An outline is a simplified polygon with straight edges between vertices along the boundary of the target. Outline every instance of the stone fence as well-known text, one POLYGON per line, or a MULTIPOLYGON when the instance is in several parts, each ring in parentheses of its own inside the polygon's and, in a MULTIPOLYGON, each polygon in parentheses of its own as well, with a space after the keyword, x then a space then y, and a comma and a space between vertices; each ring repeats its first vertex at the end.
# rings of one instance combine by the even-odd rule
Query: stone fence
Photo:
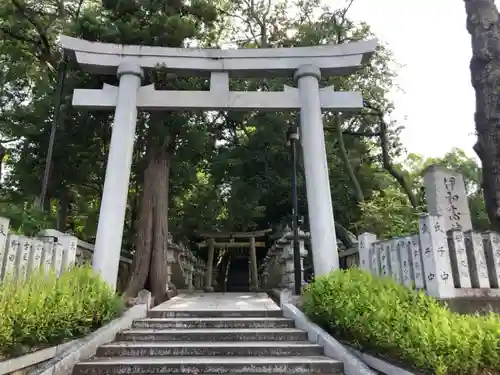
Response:
MULTIPOLYGON (((279 234, 278 238, 270 248, 267 253, 259 269, 262 290, 281 289, 293 290, 295 281, 293 251, 293 234, 290 228, 286 227, 283 232, 279 234)), ((299 229, 299 246, 301 258, 302 279, 300 283, 304 283, 304 261, 308 254, 305 244, 310 235, 299 229)))
POLYGON ((407 236, 385 240, 378 240, 374 234, 364 233, 358 237, 358 251, 352 251, 343 258, 351 259, 351 266, 358 266, 376 275, 389 276, 399 283, 424 290, 430 295, 439 298, 500 296, 500 235, 494 232, 479 233, 472 231, 461 231, 457 229, 445 231, 445 222, 443 216, 426 214, 421 217, 419 223, 419 233, 407 236), (359 262, 355 260, 355 255, 359 255, 359 262))
MULTIPOLYGON (((0 282, 8 278, 18 280, 25 279, 34 272, 42 269, 46 272, 53 270, 58 275, 69 267, 91 263, 94 249, 94 245, 81 240, 74 236, 50 229, 42 231, 38 236, 32 238, 9 232, 9 219, 0 217, 0 282)), ((189 291, 202 290, 205 267, 204 261, 197 259, 191 251, 181 244, 175 244, 170 235, 167 252, 167 259, 168 289, 172 291, 183 289, 189 291)), ((117 288, 120 292, 124 290, 129 278, 133 259, 121 256, 117 288)))

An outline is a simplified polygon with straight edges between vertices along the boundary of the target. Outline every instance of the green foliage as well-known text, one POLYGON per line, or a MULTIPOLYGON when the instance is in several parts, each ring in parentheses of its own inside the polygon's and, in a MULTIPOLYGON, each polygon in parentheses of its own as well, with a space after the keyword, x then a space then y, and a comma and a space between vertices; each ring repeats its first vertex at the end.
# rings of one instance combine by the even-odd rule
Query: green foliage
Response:
POLYGON ((407 235, 418 231, 418 225, 419 211, 414 209, 409 203, 407 196, 402 193, 399 189, 391 187, 382 191, 375 191, 370 199, 359 203, 361 212, 360 219, 355 225, 358 233, 368 232, 376 234, 380 238, 389 238, 407 235))
POLYGON ((25 203, 20 205, 14 204, 4 204, 0 204, 0 216, 10 219, 10 231, 16 233, 32 237, 36 235, 45 229, 55 228, 54 220, 50 214, 41 210, 36 206, 25 203))
POLYGON ((500 316, 492 314, 487 317, 459 315, 451 312, 432 298, 395 283, 392 279, 375 277, 368 273, 358 269, 336 271, 317 279, 305 287, 303 294, 305 312, 311 319, 334 335, 357 347, 374 352, 382 356, 400 360, 414 367, 436 375, 455 374, 476 374, 479 370, 500 369, 500 316))
POLYGON ((0 285, 0 355, 7 356, 19 355, 34 348, 57 344, 67 339, 71 339, 88 334, 119 315, 122 311, 124 306, 121 297, 117 296, 89 267, 76 267, 63 273, 58 277, 53 273, 46 275, 40 273, 30 276, 26 281, 18 282, 3 281, 0 285))

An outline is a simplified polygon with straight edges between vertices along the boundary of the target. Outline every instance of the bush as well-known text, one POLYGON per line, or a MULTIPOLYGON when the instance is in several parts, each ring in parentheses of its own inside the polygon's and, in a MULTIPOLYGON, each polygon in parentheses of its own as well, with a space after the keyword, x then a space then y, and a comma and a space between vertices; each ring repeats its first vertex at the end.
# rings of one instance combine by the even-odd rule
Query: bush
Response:
POLYGON ((500 316, 493 314, 486 316, 466 316, 453 313, 434 299, 395 283, 392 279, 375 277, 368 273, 358 269, 337 270, 328 275, 316 279, 303 290, 304 311, 311 319, 337 337, 359 348, 385 357, 399 360, 414 367, 437 375, 450 374, 474 374, 482 370, 500 370, 500 316))
POLYGON ((118 296, 98 277, 93 273, 91 267, 75 267, 57 277, 53 272, 48 275, 40 273, 31 276, 24 282, 6 282, 0 283, 0 353, 4 356, 15 356, 40 347, 57 344, 67 339, 75 338, 89 333, 119 315, 123 309, 122 299, 118 296))

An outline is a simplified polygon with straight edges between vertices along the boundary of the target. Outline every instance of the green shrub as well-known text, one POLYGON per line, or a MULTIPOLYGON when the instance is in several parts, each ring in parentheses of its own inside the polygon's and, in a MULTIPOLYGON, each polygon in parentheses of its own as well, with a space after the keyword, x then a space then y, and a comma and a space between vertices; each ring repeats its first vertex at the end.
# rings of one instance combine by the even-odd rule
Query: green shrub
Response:
POLYGON ((83 336, 119 315, 123 309, 123 301, 98 277, 93 273, 91 267, 75 267, 57 277, 53 272, 47 275, 40 273, 30 276, 25 282, 0 282, 0 353, 4 356, 13 356, 21 354, 34 348, 57 344, 67 339, 83 336))
POLYGON ((474 374, 481 370, 500 370, 500 316, 493 314, 486 316, 466 316, 453 313, 432 298, 395 283, 392 279, 376 277, 359 269, 337 270, 326 276, 318 278, 303 289, 304 311, 311 319, 337 337, 367 351, 389 358, 397 359, 416 368, 438 375, 449 374, 474 374))

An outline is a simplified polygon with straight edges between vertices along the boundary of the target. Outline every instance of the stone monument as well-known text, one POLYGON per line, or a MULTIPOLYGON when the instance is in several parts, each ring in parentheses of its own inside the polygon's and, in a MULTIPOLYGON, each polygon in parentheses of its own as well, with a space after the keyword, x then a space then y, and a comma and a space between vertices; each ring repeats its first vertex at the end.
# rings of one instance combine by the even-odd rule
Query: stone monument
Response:
POLYGON ((94 253, 93 266, 112 287, 116 285, 130 174, 138 109, 146 111, 187 110, 195 109, 216 110, 266 110, 271 111, 300 110, 301 142, 303 149, 312 250, 315 275, 322 275, 338 267, 338 253, 331 198, 321 110, 340 111, 359 111, 363 106, 362 94, 358 92, 336 92, 333 87, 319 88, 320 77, 351 74, 360 69, 377 47, 376 40, 312 47, 248 49, 228 50, 191 48, 187 49, 108 44, 61 36, 59 41, 67 54, 75 60, 83 70, 91 73, 119 75, 119 86, 104 85, 100 90, 75 89, 73 95, 73 106, 97 109, 115 109, 115 113, 94 253), (159 66, 177 74, 210 77, 210 91, 156 91, 153 85, 141 86, 144 69, 153 69, 159 66), (234 92, 229 90, 229 80, 230 76, 270 78, 277 75, 294 77, 298 88, 285 86, 282 92, 234 92))
POLYGON ((461 174, 438 165, 430 165, 424 172, 424 184, 426 195, 427 205, 429 214, 436 216, 443 216, 444 220, 445 231, 456 230, 464 232, 472 230, 472 226, 464 180, 461 174))

